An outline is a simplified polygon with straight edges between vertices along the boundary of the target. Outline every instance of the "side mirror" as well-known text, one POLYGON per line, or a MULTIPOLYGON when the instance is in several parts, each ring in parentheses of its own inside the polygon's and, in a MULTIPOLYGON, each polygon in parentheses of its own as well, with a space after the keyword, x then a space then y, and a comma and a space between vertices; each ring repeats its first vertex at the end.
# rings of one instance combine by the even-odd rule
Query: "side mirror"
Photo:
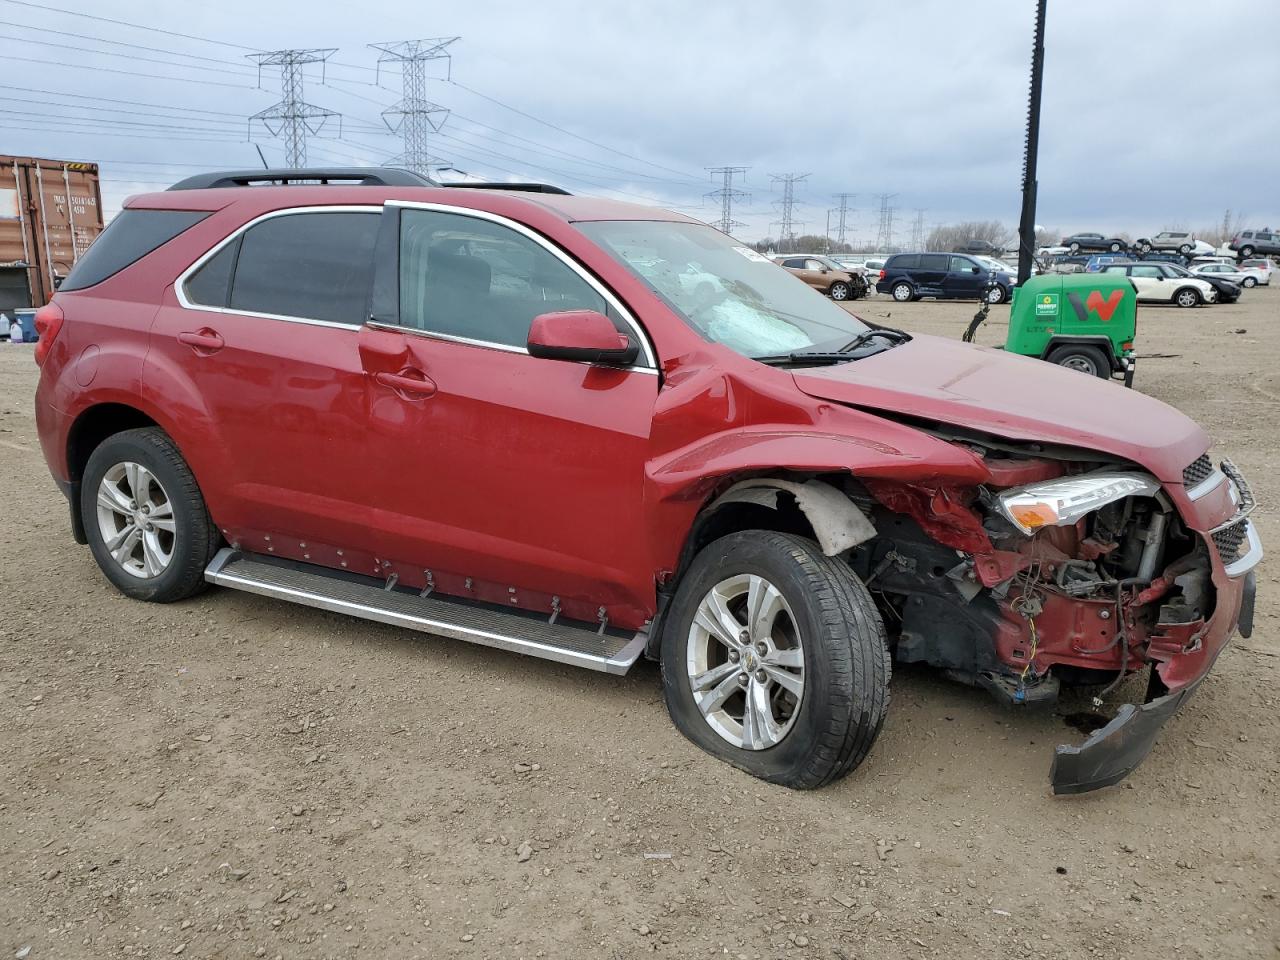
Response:
POLYGON ((824 266, 820 270, 821 273, 825 275, 826 274, 830 273, 830 269, 824 266))
POLYGON ((981 272, 980 267, 974 266, 970 268, 972 273, 976 275, 981 272))
POLYGON ((534 357, 619 366, 631 366, 639 356, 639 346, 628 337, 618 331, 610 320, 598 312, 590 310, 568 310, 537 315, 532 321, 527 340, 527 350, 534 357))

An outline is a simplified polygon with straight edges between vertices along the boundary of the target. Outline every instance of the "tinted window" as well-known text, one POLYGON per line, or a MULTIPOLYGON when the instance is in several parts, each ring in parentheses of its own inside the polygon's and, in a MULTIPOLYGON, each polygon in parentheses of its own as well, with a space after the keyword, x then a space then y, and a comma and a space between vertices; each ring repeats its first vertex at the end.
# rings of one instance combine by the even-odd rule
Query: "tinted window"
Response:
POLYGON ((379 213, 319 212, 283 215, 262 221, 244 233, 228 303, 232 309, 291 317, 355 324, 364 323, 371 281, 374 243, 380 219, 379 213))
POLYGON ((1127 268, 1124 266, 1109 265, 1104 267, 1101 271, 1103 273, 1122 274, 1126 274, 1127 268))
POLYGON ((788 268, 797 269, 804 269, 804 258, 792 258, 784 261, 783 266, 788 268))
POLYGON ((104 280, 140 259, 208 216, 208 212, 127 209, 117 215, 80 258, 59 289, 74 290, 86 288, 104 280))
POLYGON ((925 254, 920 256, 920 260, 919 269, 935 271, 946 271, 948 267, 948 257, 941 254, 925 254))
POLYGON ((950 258, 950 272, 956 273, 971 272, 972 268, 976 266, 974 262, 964 257, 954 256, 950 258))
POLYGON ((226 307, 230 290, 231 275, 240 241, 238 239, 226 246, 188 278, 184 287, 186 297, 194 304, 215 307, 226 307))
POLYGON ((1131 271, 1131 276, 1140 277, 1161 277, 1162 275, 1159 267, 1154 265, 1148 266, 1134 266, 1131 271))
POLYGON ((525 348, 532 319, 543 313, 579 309, 591 309, 607 315, 610 309, 602 296, 576 272, 539 244, 508 227, 475 217, 431 211, 405 209, 401 215, 400 256, 400 322, 409 328, 525 348))
POLYGON ((895 256, 889 259, 886 264, 886 268, 909 270, 919 268, 920 256, 916 254, 895 256))

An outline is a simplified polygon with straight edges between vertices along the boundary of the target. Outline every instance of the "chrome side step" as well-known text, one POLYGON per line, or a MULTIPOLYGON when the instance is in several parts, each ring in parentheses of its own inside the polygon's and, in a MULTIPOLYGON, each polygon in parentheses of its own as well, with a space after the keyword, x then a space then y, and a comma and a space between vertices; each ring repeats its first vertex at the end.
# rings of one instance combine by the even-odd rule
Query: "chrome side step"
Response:
POLYGON ((364 579, 349 578, 319 566, 256 557, 230 548, 221 549, 204 572, 206 580, 217 585, 432 634, 457 639, 612 674, 624 674, 643 652, 648 634, 642 631, 626 638, 563 624, 552 624, 514 612, 395 589, 364 579))

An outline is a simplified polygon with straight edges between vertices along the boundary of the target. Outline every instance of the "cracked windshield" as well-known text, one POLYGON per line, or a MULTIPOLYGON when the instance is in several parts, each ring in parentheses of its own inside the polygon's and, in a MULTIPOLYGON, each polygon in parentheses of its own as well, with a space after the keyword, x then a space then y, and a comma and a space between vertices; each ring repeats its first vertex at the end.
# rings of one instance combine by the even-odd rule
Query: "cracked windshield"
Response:
POLYGON ((708 340, 722 344, 751 358, 818 349, 838 349, 869 327, 755 251, 706 225, 666 221, 600 221, 580 223, 578 227, 636 274, 678 314, 708 340))

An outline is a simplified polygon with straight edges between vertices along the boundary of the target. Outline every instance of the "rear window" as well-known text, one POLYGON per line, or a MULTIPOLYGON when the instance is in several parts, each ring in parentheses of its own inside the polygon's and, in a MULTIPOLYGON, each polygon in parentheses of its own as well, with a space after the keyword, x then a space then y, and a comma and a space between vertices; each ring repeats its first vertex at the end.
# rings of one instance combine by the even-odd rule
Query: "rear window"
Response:
POLYGON ((910 255, 896 255, 890 258, 886 263, 886 268, 901 269, 909 270, 918 268, 921 257, 917 254, 910 255))
POLYGON ((59 289, 66 291, 83 289, 101 282, 132 264, 207 217, 209 212, 135 209, 126 209, 116 216, 78 261, 59 289))

